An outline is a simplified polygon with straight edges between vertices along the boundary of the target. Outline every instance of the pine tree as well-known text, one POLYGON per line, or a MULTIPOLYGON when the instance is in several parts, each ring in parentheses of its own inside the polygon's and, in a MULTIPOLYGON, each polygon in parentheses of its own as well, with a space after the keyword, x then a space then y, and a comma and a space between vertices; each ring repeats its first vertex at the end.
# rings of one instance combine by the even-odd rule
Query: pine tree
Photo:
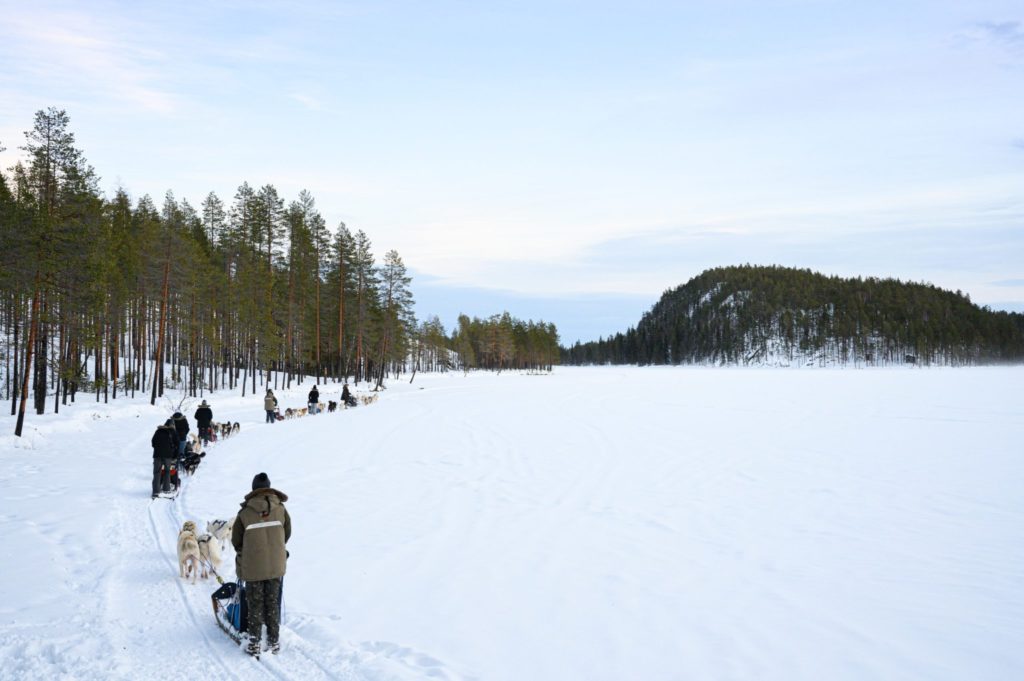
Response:
POLYGON ((382 387, 389 359, 394 362, 399 362, 406 357, 408 352, 407 337, 415 322, 413 315, 414 300, 409 287, 411 280, 399 254, 394 250, 390 250, 385 255, 379 276, 381 284, 382 308, 383 317, 382 324, 380 359, 378 368, 377 389, 382 387))

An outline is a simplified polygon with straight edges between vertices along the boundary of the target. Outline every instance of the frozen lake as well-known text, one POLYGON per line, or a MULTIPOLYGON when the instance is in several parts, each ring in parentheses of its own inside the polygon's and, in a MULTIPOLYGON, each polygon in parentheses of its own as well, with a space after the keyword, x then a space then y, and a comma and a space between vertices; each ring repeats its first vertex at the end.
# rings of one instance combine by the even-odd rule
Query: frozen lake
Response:
MULTIPOLYGON (((261 677, 266 672, 283 678, 556 680, 575 679, 1003 679, 1024 676, 1024 434, 1023 369, 773 370, 771 369, 557 368, 553 375, 418 375, 413 384, 394 382, 375 405, 265 426, 256 398, 213 395, 214 415, 241 421, 242 434, 216 445, 177 502, 149 502, 149 437, 168 409, 129 402, 99 406, 86 400, 59 417, 30 417, 28 438, 0 437, 0 491, 7 503, 0 525, 19 558, 0 585, 0 678, 132 678, 261 677), (214 625, 209 603, 212 586, 179 582, 173 542, 182 521, 229 517, 261 470, 287 495, 293 523, 282 656, 256 663, 245 658, 214 625), (190 653, 171 668, 154 653, 170 648, 190 653)), ((282 406, 299 406, 311 383, 280 396, 282 406)), ((333 384, 321 396, 337 400, 333 384)))

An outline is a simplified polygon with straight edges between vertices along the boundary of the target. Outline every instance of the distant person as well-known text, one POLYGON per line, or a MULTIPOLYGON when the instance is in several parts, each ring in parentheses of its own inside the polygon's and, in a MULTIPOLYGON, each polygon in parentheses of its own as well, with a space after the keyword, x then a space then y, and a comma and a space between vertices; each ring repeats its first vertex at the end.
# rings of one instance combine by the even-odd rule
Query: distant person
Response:
POLYGON ((156 498, 160 492, 169 492, 171 487, 170 470, 178 455, 178 440, 173 420, 169 419, 162 425, 157 428, 151 440, 153 451, 153 463, 152 498, 156 498))
POLYGON ((313 415, 318 414, 319 392, 315 384, 314 388, 309 392, 308 399, 309 414, 313 415))
POLYGON ((262 626, 266 624, 268 648, 274 655, 280 651, 279 634, 282 579, 286 571, 287 553, 285 546, 291 535, 291 520, 284 503, 288 496, 272 488, 267 473, 260 473, 252 480, 252 490, 243 501, 232 530, 232 543, 236 552, 237 577, 245 582, 248 616, 247 622, 248 640, 247 653, 258 658, 261 650, 262 626))
POLYGON ((271 389, 268 388, 264 400, 264 408, 266 412, 266 423, 272 423, 276 422, 276 410, 278 402, 271 389))
POLYGON ((172 417, 174 426, 179 439, 179 446, 178 453, 179 459, 183 457, 187 443, 187 436, 190 430, 190 427, 185 416, 180 412, 175 412, 172 417))
POLYGON ((345 383, 342 390, 341 397, 343 405, 343 408, 347 408, 350 406, 356 406, 356 401, 354 397, 349 390, 348 384, 345 383))
POLYGON ((211 425, 213 417, 212 411, 206 400, 203 400, 200 406, 196 411, 194 415, 196 422, 199 436, 206 445, 212 438, 212 434, 211 425))

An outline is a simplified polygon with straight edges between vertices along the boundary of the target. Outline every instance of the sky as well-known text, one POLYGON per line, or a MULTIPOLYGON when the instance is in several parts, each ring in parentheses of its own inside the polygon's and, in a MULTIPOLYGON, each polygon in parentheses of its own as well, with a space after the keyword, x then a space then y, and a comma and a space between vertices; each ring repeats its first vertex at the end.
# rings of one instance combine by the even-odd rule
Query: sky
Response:
POLYGON ((197 206, 211 190, 229 203, 240 183, 274 184, 289 201, 307 188, 328 223, 366 231, 378 255, 395 248, 412 273, 419 318, 437 313, 450 329, 459 312, 483 317, 506 310, 521 318, 556 322, 564 344, 625 331, 666 291, 711 267, 748 263, 796 266, 844 276, 897 277, 959 290, 996 309, 1024 310, 1024 4, 1013 2, 856 2, 823 0, 611 3, 600 0, 301 2, 0 2, 0 164, 12 166, 35 111, 50 106, 67 109, 79 145, 109 194, 119 187, 160 199, 168 189, 197 206))

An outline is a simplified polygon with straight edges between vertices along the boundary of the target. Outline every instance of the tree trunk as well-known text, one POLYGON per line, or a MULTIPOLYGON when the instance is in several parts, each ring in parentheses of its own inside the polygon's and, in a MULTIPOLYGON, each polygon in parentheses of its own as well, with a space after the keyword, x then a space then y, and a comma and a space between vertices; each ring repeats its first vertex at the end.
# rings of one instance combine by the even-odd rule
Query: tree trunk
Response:
POLYGON ((32 364, 32 354, 35 343, 38 323, 40 287, 40 276, 37 270, 36 277, 35 290, 33 296, 29 337, 26 347, 26 353, 24 379, 22 384, 20 405, 16 424, 15 435, 20 437, 22 432, 28 391, 28 387, 32 364))
MULTIPOLYGON (((35 375, 33 383, 34 391, 34 404, 37 414, 41 415, 45 413, 45 401, 47 377, 46 372, 46 358, 47 328, 45 323, 41 318, 38 322, 33 321, 37 328, 36 333, 35 364, 35 375)), ((48 305, 44 292, 39 288, 36 293, 42 299, 36 309, 40 317, 45 317, 48 305)))
POLYGON ((151 396, 151 405, 155 405, 158 392, 157 387, 158 383, 162 383, 163 372, 162 371, 162 361, 166 315, 166 310, 168 298, 168 292, 170 263, 169 258, 165 263, 163 287, 160 311, 159 328, 156 353, 156 365, 153 374, 153 388, 151 396))
POLYGON ((21 308, 20 296, 13 296, 14 304, 14 313, 14 327, 13 331, 14 341, 13 376, 13 391, 11 405, 11 413, 12 417, 16 413, 19 394, 19 386, 17 377, 19 376, 19 333, 18 335, 19 326, 18 313, 21 308))

